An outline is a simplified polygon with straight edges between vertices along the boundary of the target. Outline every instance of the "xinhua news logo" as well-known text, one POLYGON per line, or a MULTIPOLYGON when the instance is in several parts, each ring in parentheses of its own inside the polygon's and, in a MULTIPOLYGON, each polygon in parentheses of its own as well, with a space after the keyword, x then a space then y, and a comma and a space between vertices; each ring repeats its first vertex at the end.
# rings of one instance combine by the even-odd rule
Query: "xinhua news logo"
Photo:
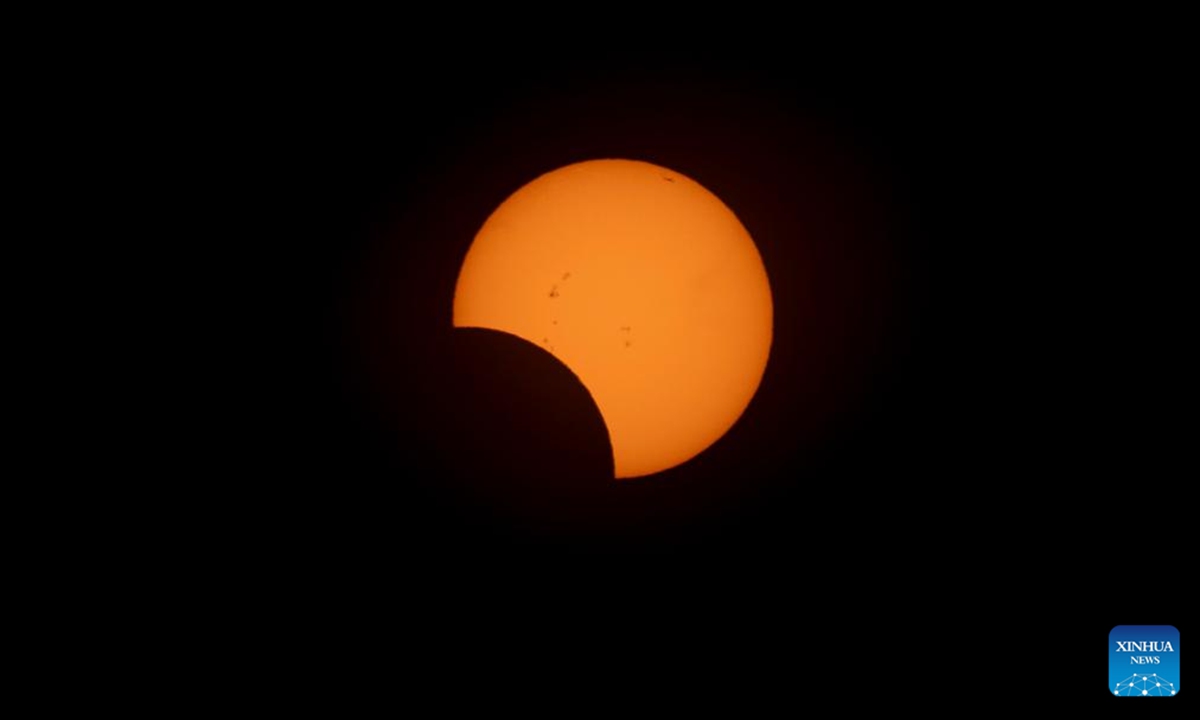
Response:
POLYGON ((1121 625, 1113 628, 1109 635, 1109 692, 1116 697, 1171 697, 1177 695, 1180 689, 1180 638, 1178 629, 1169 625, 1142 626, 1130 625, 1121 625))

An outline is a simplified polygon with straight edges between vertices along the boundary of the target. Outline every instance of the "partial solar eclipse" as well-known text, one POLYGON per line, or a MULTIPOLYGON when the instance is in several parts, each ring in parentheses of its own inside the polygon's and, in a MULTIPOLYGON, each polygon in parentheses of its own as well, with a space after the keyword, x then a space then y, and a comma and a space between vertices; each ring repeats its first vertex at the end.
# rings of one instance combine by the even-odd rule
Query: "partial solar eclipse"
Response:
POLYGON ((594 399, 610 434, 616 478, 641 477, 671 468, 696 456, 722 437, 744 412, 762 380, 772 341, 773 306, 766 270, 752 238, 732 211, 707 189, 680 173, 645 162, 613 159, 577 163, 544 174, 518 190, 493 212, 476 236, 461 267, 454 296, 453 326, 487 328, 515 335, 553 354, 577 376, 594 399))

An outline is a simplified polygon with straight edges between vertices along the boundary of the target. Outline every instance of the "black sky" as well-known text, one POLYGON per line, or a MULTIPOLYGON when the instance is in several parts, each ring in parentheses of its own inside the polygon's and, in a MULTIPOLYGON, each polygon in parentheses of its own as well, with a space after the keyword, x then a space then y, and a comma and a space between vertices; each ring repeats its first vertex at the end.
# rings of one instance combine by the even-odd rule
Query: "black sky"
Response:
MULTIPOLYGON (((444 48, 445 58, 402 47, 338 48, 282 57, 261 74, 240 141, 256 151, 238 183, 264 224, 251 249, 262 265, 269 354, 237 378, 255 391, 243 422, 255 433, 237 458, 254 471, 239 495, 251 510, 243 519, 277 543, 276 561, 343 613, 388 616, 391 607, 425 639, 451 625, 474 641, 518 642, 520 626, 542 640, 561 632, 584 644, 661 635, 665 646, 735 649, 765 662, 766 647, 798 648, 804 637, 861 643, 860 671, 894 689, 892 661, 871 651, 912 632, 972 638, 971 662, 997 670, 1017 656, 999 646, 1021 617, 1040 633, 1085 646, 1126 620, 1183 623, 1181 529, 1185 394, 1174 382, 1182 359, 1182 192, 1170 59, 1102 44, 975 45, 967 38, 936 50, 896 42, 852 50, 742 39, 737 43, 495 42, 444 48), (553 360, 502 338, 450 333, 448 317, 457 268, 476 229, 506 195, 544 171, 599 156, 644 159, 685 173, 722 197, 751 231, 764 257, 776 302, 776 344, 759 394, 735 429, 704 455, 658 479, 615 488, 602 483, 604 439, 593 412, 553 360), (1114 578, 1132 576, 1113 560, 1125 543, 1158 547, 1170 561, 1155 594, 1113 587, 1114 578), (1132 511, 1141 530, 1113 530, 1132 511)), ((806 653, 793 653, 778 683, 812 666, 806 653)), ((1104 665, 1088 655, 1077 676, 1085 684, 1104 665)), ((402 633, 391 622, 355 627, 402 633)))

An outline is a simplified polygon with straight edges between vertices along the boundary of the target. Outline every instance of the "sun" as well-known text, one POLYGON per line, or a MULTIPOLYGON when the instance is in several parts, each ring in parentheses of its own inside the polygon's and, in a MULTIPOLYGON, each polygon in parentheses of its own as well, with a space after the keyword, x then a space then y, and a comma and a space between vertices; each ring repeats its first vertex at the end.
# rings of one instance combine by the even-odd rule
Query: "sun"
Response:
POLYGON ((548 172, 520 188, 497 208, 479 230, 463 262, 454 292, 453 325, 486 328, 513 334, 553 354, 576 375, 594 398, 610 434, 617 479, 645 476, 674 467, 696 456, 722 437, 742 415, 761 383, 772 341, 773 304, 766 270, 751 236, 730 208, 698 183, 676 171, 636 160, 606 159, 577 163, 548 172))

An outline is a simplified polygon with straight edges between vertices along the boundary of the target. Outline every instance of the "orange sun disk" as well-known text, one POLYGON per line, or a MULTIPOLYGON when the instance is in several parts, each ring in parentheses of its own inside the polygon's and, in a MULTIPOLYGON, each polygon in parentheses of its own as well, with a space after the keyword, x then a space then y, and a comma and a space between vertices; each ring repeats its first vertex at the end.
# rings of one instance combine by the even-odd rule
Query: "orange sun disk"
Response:
POLYGON ((464 260, 454 293, 454 326, 490 328, 516 335, 550 352, 574 372, 593 397, 609 431, 617 478, 645 476, 686 462, 718 440, 741 416, 760 384, 771 348, 773 307, 766 272, 754 242, 733 212, 704 187, 679 173, 644 162, 625 160, 595 160, 567 166, 538 177, 505 200, 481 227, 464 260))

